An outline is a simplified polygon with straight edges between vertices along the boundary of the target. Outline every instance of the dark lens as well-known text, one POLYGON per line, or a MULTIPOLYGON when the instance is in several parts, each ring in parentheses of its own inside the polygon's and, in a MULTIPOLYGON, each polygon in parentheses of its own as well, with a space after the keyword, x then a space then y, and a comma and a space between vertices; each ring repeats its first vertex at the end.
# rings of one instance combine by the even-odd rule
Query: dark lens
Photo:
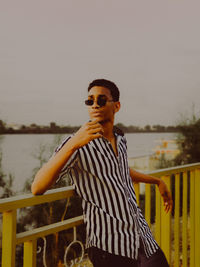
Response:
POLYGON ((100 107, 105 106, 107 101, 105 98, 98 98, 97 103, 100 107))
POLYGON ((94 102, 93 99, 87 99, 89 100, 85 100, 85 104, 89 106, 92 106, 94 102))

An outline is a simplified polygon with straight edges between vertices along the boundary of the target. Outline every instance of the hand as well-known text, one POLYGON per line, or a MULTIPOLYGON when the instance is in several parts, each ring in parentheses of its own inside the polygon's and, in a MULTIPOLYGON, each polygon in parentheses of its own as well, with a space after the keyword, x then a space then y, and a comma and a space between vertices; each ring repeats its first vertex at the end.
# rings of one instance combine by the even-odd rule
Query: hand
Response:
POLYGON ((173 201, 171 195, 171 194, 168 189, 167 186, 163 180, 160 180, 158 185, 160 193, 163 199, 164 203, 164 209, 166 213, 167 213, 172 210, 173 205, 173 201))
POLYGON ((102 137, 104 131, 102 125, 97 121, 99 120, 93 120, 95 121, 90 121, 83 125, 76 133, 72 138, 78 148, 79 148, 85 145, 91 141, 91 140, 102 137))

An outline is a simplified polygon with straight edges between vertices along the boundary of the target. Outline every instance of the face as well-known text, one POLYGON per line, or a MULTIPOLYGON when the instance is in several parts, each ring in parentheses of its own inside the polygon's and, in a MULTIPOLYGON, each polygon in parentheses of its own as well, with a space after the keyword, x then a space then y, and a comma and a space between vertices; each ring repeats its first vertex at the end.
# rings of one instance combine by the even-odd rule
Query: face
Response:
POLYGON ((107 88, 99 86, 93 86, 88 93, 88 100, 94 100, 93 105, 89 106, 88 105, 88 110, 91 121, 92 120, 98 119, 99 122, 106 122, 108 121, 113 122, 115 113, 120 109, 120 102, 114 102, 112 98, 112 96, 110 92, 107 88), (101 102, 105 101, 104 100, 106 100, 106 102, 104 106, 101 106, 101 102), (98 99, 102 100, 98 103, 98 99))

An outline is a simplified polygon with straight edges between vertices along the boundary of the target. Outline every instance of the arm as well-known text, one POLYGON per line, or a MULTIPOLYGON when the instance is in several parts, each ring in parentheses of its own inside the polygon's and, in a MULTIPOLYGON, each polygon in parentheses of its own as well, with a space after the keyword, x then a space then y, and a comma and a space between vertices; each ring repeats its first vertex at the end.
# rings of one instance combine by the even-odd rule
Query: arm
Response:
POLYGON ((97 122, 99 121, 93 121, 87 123, 83 125, 71 139, 62 147, 60 151, 58 151, 54 157, 53 157, 44 165, 42 167, 37 173, 32 184, 31 190, 34 195, 42 194, 56 181, 59 174, 62 169, 76 150, 90 142, 92 140, 96 138, 102 137, 102 134, 99 133, 104 131, 103 130, 102 126, 97 122))
POLYGON ((167 212, 172 210, 173 203, 172 199, 171 194, 168 189, 167 186, 164 181, 159 178, 141 173, 134 170, 130 168, 130 175, 133 181, 134 182, 138 183, 140 182, 145 183, 156 184, 158 187, 161 195, 164 201, 164 203, 165 211, 167 212))

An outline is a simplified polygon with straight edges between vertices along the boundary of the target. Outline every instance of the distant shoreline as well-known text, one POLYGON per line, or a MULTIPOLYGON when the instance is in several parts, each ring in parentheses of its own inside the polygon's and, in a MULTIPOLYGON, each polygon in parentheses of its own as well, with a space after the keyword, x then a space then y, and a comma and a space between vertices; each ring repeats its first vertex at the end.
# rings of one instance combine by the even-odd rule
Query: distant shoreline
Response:
MULTIPOLYGON (((70 126, 72 125, 60 126, 55 123, 56 122, 52 122, 47 126, 43 126, 35 124, 27 125, 10 126, 5 124, 4 122, 0 120, 0 135, 7 134, 71 134, 77 131, 81 126, 70 126)), ((132 125, 126 126, 122 123, 118 123, 114 126, 118 128, 123 132, 126 133, 172 133, 179 132, 179 126, 173 126, 153 125, 154 126, 148 125, 141 127, 132 125)))
MULTIPOLYGON (((0 133, 0 135, 15 135, 28 134, 26 135, 33 134, 71 134, 75 132, 76 131, 72 132, 37 132, 33 131, 27 132, 14 131, 12 132, 9 131, 7 132, 0 133)), ((134 132, 124 131, 125 134, 130 133, 177 133, 180 131, 176 130, 178 131, 136 131, 134 132)))

